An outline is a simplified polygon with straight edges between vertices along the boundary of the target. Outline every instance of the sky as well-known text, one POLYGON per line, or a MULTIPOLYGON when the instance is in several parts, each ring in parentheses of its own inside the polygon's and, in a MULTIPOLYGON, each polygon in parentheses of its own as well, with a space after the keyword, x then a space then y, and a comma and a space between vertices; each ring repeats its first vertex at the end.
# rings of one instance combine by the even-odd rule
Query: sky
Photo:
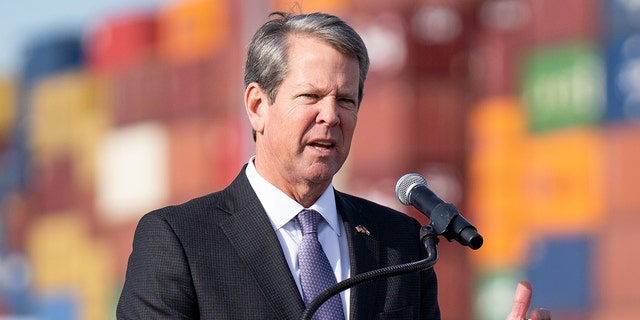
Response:
POLYGON ((32 38, 53 32, 64 31, 84 32, 99 20, 110 15, 133 10, 152 10, 172 0, 33 0, 0 0, 0 78, 6 75, 14 75, 19 72, 22 62, 22 55, 27 45, 32 38))

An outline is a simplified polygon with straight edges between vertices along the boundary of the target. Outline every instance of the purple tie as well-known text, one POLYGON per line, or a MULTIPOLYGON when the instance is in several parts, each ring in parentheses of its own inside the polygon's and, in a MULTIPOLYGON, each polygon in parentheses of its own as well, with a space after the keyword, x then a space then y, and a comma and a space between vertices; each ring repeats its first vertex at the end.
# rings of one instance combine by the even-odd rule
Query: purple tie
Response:
MULTIPOLYGON (((305 304, 307 305, 321 292, 330 286, 336 283, 336 279, 327 257, 323 250, 318 238, 317 229, 322 217, 317 211, 305 209, 298 214, 297 218, 302 230, 302 239, 299 249, 298 255, 300 270, 300 278, 305 304)), ((344 319, 344 314, 340 295, 336 294, 328 300, 318 309, 313 318, 314 320, 319 319, 327 320, 344 319)))

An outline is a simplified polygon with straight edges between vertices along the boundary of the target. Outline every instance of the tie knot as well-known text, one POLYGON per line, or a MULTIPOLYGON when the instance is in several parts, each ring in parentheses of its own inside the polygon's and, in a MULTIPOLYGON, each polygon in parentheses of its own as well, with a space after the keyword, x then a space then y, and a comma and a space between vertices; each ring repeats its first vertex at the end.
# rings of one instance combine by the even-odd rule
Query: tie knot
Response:
POLYGON ((314 210, 304 209, 297 216, 298 222, 300 223, 301 229, 303 234, 317 233, 317 229, 320 221, 321 221, 322 217, 319 212, 314 210))

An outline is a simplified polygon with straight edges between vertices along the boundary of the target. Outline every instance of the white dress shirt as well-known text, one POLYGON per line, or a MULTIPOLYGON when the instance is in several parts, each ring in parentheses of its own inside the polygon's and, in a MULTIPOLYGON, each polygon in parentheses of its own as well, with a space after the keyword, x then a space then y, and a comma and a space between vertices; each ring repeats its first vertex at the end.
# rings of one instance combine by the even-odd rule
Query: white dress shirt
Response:
MULTIPOLYGON (((298 249, 302 236, 300 227, 295 218, 299 212, 305 208, 262 177, 257 171, 253 163, 254 157, 251 157, 246 170, 246 174, 251 185, 258 197, 266 212, 279 240, 291 272, 301 295, 302 291, 299 278, 298 249)), ((318 226, 318 238, 334 271, 337 281, 347 279, 350 275, 349 250, 343 223, 339 216, 337 211, 333 186, 331 184, 316 202, 309 208, 317 211, 325 218, 318 226)), ((348 289, 340 293, 345 313, 345 319, 348 319, 350 305, 349 301, 350 293, 348 289)))

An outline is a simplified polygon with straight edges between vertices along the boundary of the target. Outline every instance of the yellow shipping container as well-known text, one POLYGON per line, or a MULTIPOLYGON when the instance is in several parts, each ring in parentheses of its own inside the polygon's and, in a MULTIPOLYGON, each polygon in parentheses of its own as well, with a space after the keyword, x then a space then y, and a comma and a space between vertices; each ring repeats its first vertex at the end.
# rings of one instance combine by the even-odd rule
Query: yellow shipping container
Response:
POLYGON ((113 259, 106 240, 91 237, 86 223, 79 212, 70 211, 52 213, 41 217, 34 221, 27 233, 27 245, 26 252, 33 265, 33 283, 35 291, 44 296, 50 297, 62 293, 73 292, 79 309, 78 319, 102 319, 111 312, 112 304, 113 285, 116 281, 113 268, 113 259))
POLYGON ((2 137, 6 137, 12 129, 15 121, 17 107, 16 104, 17 102, 16 95, 17 86, 11 78, 7 77, 3 78, 0 78, 0 142, 2 137))
POLYGON ((97 80, 84 72, 74 72, 43 79, 37 83, 31 93, 31 144, 34 160, 38 162, 45 162, 60 156, 71 154, 77 169, 76 175, 84 185, 92 185, 95 173, 95 160, 97 143, 105 133, 109 124, 109 120, 103 94, 97 80))
POLYGON ((158 30, 159 53, 162 58, 174 63, 181 63, 190 62, 207 57, 224 46, 231 29, 229 25, 230 15, 227 2, 223 0, 190 0, 186 1, 171 2, 159 9, 158 30))

